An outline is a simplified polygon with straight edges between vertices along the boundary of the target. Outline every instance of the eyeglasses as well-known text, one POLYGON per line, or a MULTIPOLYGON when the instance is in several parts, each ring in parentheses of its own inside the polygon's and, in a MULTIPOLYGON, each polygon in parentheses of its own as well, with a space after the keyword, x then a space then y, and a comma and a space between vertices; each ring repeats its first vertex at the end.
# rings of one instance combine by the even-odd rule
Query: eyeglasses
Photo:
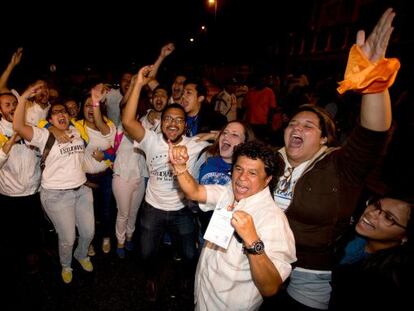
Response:
POLYGON ((381 205, 381 201, 379 200, 374 201, 376 202, 368 201, 367 202, 367 208, 372 208, 379 212, 379 214, 381 217, 384 224, 389 227, 395 225, 401 228, 406 229, 407 229, 407 227, 403 225, 402 225, 396 221, 394 216, 390 213, 384 210, 381 205))
POLYGON ((55 109, 57 110, 52 110, 51 113, 51 115, 56 115, 60 113, 66 114, 67 113, 68 113, 66 109, 55 109))
POLYGON ((166 116, 164 116, 163 119, 164 122, 169 123, 175 122, 176 124, 180 125, 185 123, 185 119, 180 117, 174 118, 168 115, 166 116))

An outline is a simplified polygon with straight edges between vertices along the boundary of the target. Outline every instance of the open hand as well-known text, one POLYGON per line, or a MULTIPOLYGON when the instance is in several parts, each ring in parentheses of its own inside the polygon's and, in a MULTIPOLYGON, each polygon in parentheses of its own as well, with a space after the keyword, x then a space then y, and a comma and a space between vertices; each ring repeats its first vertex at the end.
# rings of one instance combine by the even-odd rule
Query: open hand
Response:
POLYGON ((391 7, 385 11, 380 19, 377 23, 373 30, 365 41, 365 32, 362 30, 358 31, 357 36, 357 41, 356 43, 361 49, 367 58, 372 62, 376 62, 381 59, 385 57, 385 54, 391 34, 394 28, 391 25, 392 22, 396 14, 391 7))

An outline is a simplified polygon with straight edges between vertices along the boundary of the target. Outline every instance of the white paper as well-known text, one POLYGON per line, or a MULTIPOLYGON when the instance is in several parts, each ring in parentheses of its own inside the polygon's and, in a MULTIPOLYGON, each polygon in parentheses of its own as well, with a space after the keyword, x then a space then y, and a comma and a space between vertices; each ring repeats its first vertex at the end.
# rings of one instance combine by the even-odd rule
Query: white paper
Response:
POLYGON ((228 211, 223 208, 221 209, 215 209, 204 236, 204 239, 217 245, 225 249, 227 249, 234 232, 233 226, 231 225, 232 211, 228 211))

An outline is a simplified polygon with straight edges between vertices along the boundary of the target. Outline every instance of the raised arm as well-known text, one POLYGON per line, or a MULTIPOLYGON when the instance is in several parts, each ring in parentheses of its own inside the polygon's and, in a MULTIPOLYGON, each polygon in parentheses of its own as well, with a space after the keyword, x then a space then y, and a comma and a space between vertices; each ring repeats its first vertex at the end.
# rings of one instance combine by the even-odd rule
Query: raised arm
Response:
POLYGON ((205 203, 207 198, 206 190, 204 185, 199 185, 196 181, 188 171, 187 168, 187 162, 189 158, 186 146, 178 145, 174 145, 169 141, 169 158, 170 162, 173 167, 179 184, 183 192, 188 199, 200 202, 201 203, 205 203))
POLYGON ((106 88, 105 88, 103 83, 101 83, 94 86, 91 90, 91 94, 93 109, 93 113, 95 124, 99 130, 102 134, 103 135, 108 135, 110 132, 110 128, 103 119, 101 112, 100 103, 101 101, 104 97, 107 92, 106 88))
POLYGON ((159 56, 153 65, 153 68, 149 76, 150 80, 148 83, 148 87, 149 86, 151 90, 153 90, 157 87, 159 83, 156 79, 156 76, 161 65, 165 58, 169 55, 174 51, 175 47, 173 43, 168 43, 161 48, 161 51, 159 56))
MULTIPOLYGON (((124 108, 132 92, 133 88, 134 87, 129 87, 123 97, 119 104, 119 108, 122 114, 122 111, 124 108)), ((132 76, 130 85, 134 86, 133 85, 135 84, 137 76, 137 74, 136 74, 132 76)))
MULTIPOLYGON (((384 13, 366 40, 365 39, 365 32, 362 30, 357 33, 357 44, 366 57, 373 63, 377 62, 384 59, 391 34, 393 30, 392 23, 396 13, 389 7, 384 13)), ((380 93, 364 94, 362 98, 361 113, 361 125, 366 128, 376 131, 385 131, 389 129, 391 125, 392 118, 390 97, 387 89, 380 93)))
POLYGON ((19 47, 13 54, 10 61, 8 65, 0 77, 0 92, 8 92, 9 90, 7 84, 10 76, 15 67, 20 63, 23 53, 23 48, 19 47))
POLYGON ((125 130, 131 138, 139 142, 143 139, 145 134, 145 130, 139 121, 136 120, 136 115, 141 91, 144 85, 146 85, 150 79, 149 75, 152 69, 152 66, 145 66, 139 70, 136 80, 130 88, 131 92, 127 100, 126 105, 122 112, 122 124, 125 130))
POLYGON ((22 138, 28 141, 31 141, 33 137, 33 128, 25 123, 25 106, 28 98, 34 96, 41 91, 42 86, 42 82, 38 82, 40 83, 35 84, 26 89, 23 94, 19 97, 18 102, 13 118, 13 127, 14 131, 18 133, 22 138))

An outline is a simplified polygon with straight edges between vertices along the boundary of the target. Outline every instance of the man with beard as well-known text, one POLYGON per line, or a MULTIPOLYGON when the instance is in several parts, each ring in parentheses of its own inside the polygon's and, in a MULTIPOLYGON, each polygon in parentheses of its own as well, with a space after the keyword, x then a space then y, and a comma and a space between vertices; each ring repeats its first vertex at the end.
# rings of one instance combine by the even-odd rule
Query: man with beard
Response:
MULTIPOLYGON (((37 79, 32 85, 39 84, 39 90, 35 96, 31 96, 28 100, 29 100, 28 104, 26 108, 26 123, 31 124, 29 125, 37 126, 39 121, 45 119, 48 113, 50 107, 49 98, 49 87, 46 81, 42 79, 37 79)), ((1 75, 0 78, 0 93, 6 93, 11 92, 11 96, 19 97, 19 95, 15 89, 10 90, 7 85, 10 77, 15 67, 20 64, 23 54, 23 48, 19 47, 13 54, 8 65, 1 75)))
POLYGON ((146 192, 145 201, 141 210, 140 227, 140 238, 141 252, 147 277, 146 292, 148 301, 155 301, 157 292, 156 278, 158 253, 160 243, 165 232, 169 232, 179 243, 182 248, 183 259, 182 263, 184 270, 182 275, 185 282, 193 278, 196 259, 196 251, 194 225, 192 214, 186 207, 187 203, 178 185, 176 176, 182 173, 173 170, 169 162, 168 154, 169 144, 186 146, 189 151, 188 169, 194 176, 198 175, 197 155, 208 144, 204 142, 196 142, 196 138, 184 137, 186 114, 184 110, 179 104, 168 105, 161 113, 161 134, 146 129, 135 118, 141 90, 150 81, 152 66, 144 66, 138 73, 136 81, 131 87, 133 88, 122 115, 122 123, 128 135, 138 142, 138 147, 146 153, 146 160, 150 176, 146 192))
POLYGON ((38 191, 41 173, 39 163, 39 154, 17 135, 13 128, 13 119, 18 100, 14 94, 10 92, 0 93, 0 205, 2 208, 2 221, 1 226, 4 230, 2 236, 6 237, 5 254, 7 258, 13 267, 20 262, 20 256, 24 259, 28 272, 36 272, 41 239, 39 230, 42 213, 38 191), (11 220, 16 220, 19 224, 19 230, 16 230, 16 222, 11 220), (9 233, 14 231, 14 235, 9 233))

